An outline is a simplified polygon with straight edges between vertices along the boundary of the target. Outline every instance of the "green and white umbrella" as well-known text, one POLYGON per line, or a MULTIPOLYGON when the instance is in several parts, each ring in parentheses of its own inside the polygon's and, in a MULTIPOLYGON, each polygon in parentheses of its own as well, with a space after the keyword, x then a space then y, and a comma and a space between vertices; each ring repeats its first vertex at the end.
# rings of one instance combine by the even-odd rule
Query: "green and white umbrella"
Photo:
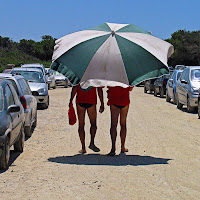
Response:
POLYGON ((67 35, 57 40, 54 49, 51 68, 60 72, 66 76, 70 80, 73 85, 81 83, 82 87, 86 88, 90 86, 100 87, 101 86, 119 86, 126 87, 129 85, 135 85, 145 80, 161 76, 161 75, 169 73, 167 61, 174 50, 173 46, 169 43, 151 35, 151 33, 143 30, 136 25, 126 24, 105 23, 90 29, 77 32, 67 35))

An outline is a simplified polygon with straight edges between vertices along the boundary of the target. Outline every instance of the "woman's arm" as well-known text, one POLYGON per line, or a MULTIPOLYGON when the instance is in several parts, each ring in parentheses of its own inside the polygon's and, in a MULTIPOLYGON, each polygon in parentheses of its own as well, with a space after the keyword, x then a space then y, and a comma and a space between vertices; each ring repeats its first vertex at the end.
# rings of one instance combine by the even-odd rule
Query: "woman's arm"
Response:
POLYGON ((100 112, 102 113, 104 110, 104 106, 103 93, 103 89, 101 88, 97 88, 99 98, 101 103, 99 111, 100 112))
POLYGON ((69 107, 71 103, 72 103, 75 96, 77 92, 78 88, 77 86, 73 86, 71 93, 70 101, 69 102, 69 107))

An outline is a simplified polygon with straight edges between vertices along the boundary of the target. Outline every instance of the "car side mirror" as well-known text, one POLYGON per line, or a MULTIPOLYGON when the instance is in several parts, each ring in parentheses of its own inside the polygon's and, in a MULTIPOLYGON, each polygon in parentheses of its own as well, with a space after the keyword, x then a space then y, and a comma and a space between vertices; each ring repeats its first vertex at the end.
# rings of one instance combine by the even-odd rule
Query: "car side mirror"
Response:
POLYGON ((19 112, 20 110, 20 106, 16 105, 12 105, 8 107, 7 112, 10 113, 19 112))

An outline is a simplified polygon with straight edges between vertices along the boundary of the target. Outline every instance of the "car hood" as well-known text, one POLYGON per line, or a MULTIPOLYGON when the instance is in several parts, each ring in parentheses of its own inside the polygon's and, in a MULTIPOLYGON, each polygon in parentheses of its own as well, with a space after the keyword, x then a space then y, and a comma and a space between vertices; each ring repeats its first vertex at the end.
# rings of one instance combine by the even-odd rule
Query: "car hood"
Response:
POLYGON ((35 91, 40 90, 38 89, 43 88, 47 89, 46 83, 40 83, 28 82, 31 90, 32 92, 35 91))
POLYGON ((200 82, 192 82, 192 86, 196 88, 200 88, 200 82))
POLYGON ((63 75, 57 75, 56 74, 55 79, 63 79, 63 80, 67 78, 63 75))

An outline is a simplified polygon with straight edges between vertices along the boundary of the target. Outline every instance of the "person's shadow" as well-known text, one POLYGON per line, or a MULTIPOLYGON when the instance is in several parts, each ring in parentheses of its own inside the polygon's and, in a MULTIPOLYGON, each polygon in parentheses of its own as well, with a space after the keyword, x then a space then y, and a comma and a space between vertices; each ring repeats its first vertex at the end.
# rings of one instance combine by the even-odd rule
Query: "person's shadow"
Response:
POLYGON ((111 156, 96 154, 84 154, 86 155, 76 154, 78 155, 70 156, 66 156, 49 158, 48 161, 53 162, 64 164, 68 164, 85 165, 99 165, 118 166, 124 166, 129 165, 136 166, 145 165, 164 164, 168 164, 168 161, 172 159, 158 158, 149 156, 131 155, 121 154, 111 157, 111 156))

